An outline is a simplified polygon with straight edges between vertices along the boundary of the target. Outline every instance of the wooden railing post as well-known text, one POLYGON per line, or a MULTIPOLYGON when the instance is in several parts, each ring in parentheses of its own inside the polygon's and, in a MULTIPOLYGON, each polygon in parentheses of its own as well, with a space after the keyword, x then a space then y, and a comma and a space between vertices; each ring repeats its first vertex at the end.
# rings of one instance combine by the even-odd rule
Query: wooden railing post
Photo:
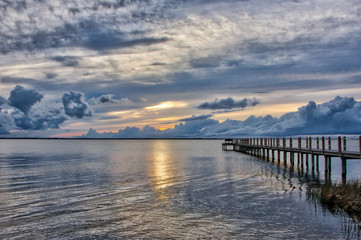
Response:
POLYGON ((326 152, 325 151, 325 139, 326 138, 322 137, 322 153, 326 152))
POLYGON ((317 145, 316 144, 318 150, 319 148, 319 137, 316 138, 316 143, 317 145))
POLYGON ((338 152, 340 155, 342 151, 342 147, 341 144, 342 144, 341 140, 341 136, 339 136, 338 139, 338 152))
POLYGON ((343 151, 346 151, 347 150, 347 146, 346 148, 347 145, 346 142, 346 138, 344 135, 343 140, 343 151))
POLYGON ((287 139, 283 138, 283 148, 287 147, 286 146, 286 140, 287 139))
POLYGON ((298 148, 301 149, 301 137, 298 137, 298 148))
POLYGON ((312 148, 312 139, 313 138, 309 137, 309 149, 311 152, 312 148))
POLYGON ((329 137, 328 140, 328 150, 331 150, 331 137, 329 137))
POLYGON ((292 137, 291 136, 289 140, 290 141, 289 144, 291 150, 293 147, 292 137))

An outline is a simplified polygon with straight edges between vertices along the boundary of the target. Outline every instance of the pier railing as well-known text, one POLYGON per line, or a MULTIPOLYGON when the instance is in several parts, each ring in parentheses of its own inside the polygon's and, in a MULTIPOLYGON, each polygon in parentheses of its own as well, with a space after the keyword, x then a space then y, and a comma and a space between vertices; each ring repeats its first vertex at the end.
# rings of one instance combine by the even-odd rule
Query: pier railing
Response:
POLYGON ((330 172, 331 160, 332 157, 339 157, 342 161, 342 176, 345 180, 347 169, 347 159, 361 159, 361 136, 355 138, 339 136, 335 138, 329 137, 319 137, 275 138, 253 138, 231 139, 225 139, 225 141, 222 145, 222 149, 240 152, 261 157, 264 159, 270 160, 281 159, 281 153, 283 153, 283 161, 287 166, 288 156, 290 157, 291 166, 293 166, 295 158, 295 154, 297 154, 298 163, 302 163, 303 165, 304 155, 306 158, 306 163, 308 168, 308 159, 310 155, 312 158, 312 168, 314 168, 314 163, 316 158, 317 169, 318 167, 319 156, 324 156, 325 162, 325 172, 326 174, 330 172))
POLYGON ((326 137, 317 137, 279 138, 254 138, 232 139, 226 139, 222 145, 224 150, 231 150, 235 151, 250 150, 250 148, 254 148, 274 150, 284 151, 296 153, 301 153, 317 155, 323 155, 333 157, 339 157, 349 159, 361 159, 361 136, 359 136, 357 140, 358 144, 355 146, 355 138, 353 138, 353 146, 351 147, 347 145, 348 139, 340 136, 336 138, 326 137))

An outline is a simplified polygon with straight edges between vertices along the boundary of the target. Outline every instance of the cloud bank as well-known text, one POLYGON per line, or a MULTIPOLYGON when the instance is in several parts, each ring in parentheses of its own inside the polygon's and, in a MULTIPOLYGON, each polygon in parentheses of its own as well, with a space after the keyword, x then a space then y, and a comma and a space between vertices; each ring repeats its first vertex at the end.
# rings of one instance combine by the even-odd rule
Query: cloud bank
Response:
POLYGON ((310 134, 357 134, 361 133, 361 102, 351 98, 338 96, 331 101, 321 104, 317 104, 312 100, 306 105, 301 107, 295 112, 290 112, 278 118, 269 115, 262 117, 251 116, 244 121, 232 120, 228 119, 222 123, 216 120, 210 119, 211 115, 203 115, 186 118, 179 120, 186 122, 178 124, 172 129, 167 129, 163 131, 157 130, 149 126, 140 129, 135 127, 128 127, 115 133, 109 132, 103 133, 99 133, 92 129, 82 136, 85 138, 102 138, 106 137, 115 138, 156 138, 160 137, 169 138, 204 138, 213 137, 220 138, 250 136, 280 136, 310 134))

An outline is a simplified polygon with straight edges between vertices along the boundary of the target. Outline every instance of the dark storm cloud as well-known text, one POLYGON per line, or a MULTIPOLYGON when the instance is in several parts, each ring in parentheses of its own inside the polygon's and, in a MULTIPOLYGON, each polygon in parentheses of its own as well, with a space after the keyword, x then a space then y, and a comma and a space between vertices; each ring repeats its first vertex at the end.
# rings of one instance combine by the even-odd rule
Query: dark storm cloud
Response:
POLYGON ((203 119, 207 119, 213 116, 212 114, 207 114, 209 115, 197 115, 199 116, 195 115, 191 116, 191 117, 179 119, 178 121, 186 121, 184 122, 198 120, 203 119))
POLYGON ((94 129, 82 137, 95 137, 99 138, 108 137, 122 137, 126 138, 139 137, 221 137, 260 136, 277 136, 309 134, 361 134, 361 103, 352 98, 338 96, 334 99, 321 105, 311 101, 305 106, 300 107, 297 112, 290 112, 278 118, 269 115, 262 117, 251 116, 243 121, 229 119, 221 123, 215 120, 202 118, 196 119, 175 125, 173 129, 168 129, 161 131, 148 127, 147 131, 137 128, 126 128, 115 133, 97 133, 94 129), (148 135, 149 131, 153 133, 148 135))
POLYGON ((33 89, 25 89, 24 87, 17 85, 10 93, 10 98, 9 96, 8 101, 9 105, 15 107, 20 110, 26 115, 27 115, 31 108, 36 102, 40 102, 43 97, 43 95, 35 90, 33 89))
POLYGON ((78 118, 89 117, 93 116, 93 115, 92 111, 88 110, 88 106, 85 101, 84 94, 80 92, 77 92, 71 91, 63 94, 62 100, 65 112, 65 114, 73 118, 73 117, 78 118))
POLYGON ((238 108, 243 109, 247 107, 255 106, 255 105, 259 104, 259 100, 255 99, 249 99, 245 98, 241 100, 234 100, 233 98, 229 97, 230 98, 220 99, 216 99, 215 101, 211 102, 206 102, 201 104, 196 108, 201 109, 210 109, 214 110, 223 109, 231 109, 238 108))

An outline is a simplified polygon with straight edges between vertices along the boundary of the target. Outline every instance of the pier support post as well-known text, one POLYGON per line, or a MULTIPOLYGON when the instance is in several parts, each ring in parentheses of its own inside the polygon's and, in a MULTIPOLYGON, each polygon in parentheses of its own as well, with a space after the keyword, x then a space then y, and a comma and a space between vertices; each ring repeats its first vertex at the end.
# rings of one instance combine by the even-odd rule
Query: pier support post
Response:
POLYGON ((359 136, 359 148, 360 158, 361 156, 361 136, 359 136))
POLYGON ((342 184, 345 184, 346 183, 347 167, 347 159, 342 157, 341 159, 342 161, 342 184))
POLYGON ((329 165, 328 167, 329 163, 328 158, 330 157, 325 156, 324 161, 325 159, 325 165, 324 163, 325 167, 324 166, 325 170, 324 168, 325 172, 325 178, 327 181, 328 177, 328 171, 329 165))
POLYGON ((286 167, 287 165, 287 154, 284 150, 283 152, 283 163, 286 167))

